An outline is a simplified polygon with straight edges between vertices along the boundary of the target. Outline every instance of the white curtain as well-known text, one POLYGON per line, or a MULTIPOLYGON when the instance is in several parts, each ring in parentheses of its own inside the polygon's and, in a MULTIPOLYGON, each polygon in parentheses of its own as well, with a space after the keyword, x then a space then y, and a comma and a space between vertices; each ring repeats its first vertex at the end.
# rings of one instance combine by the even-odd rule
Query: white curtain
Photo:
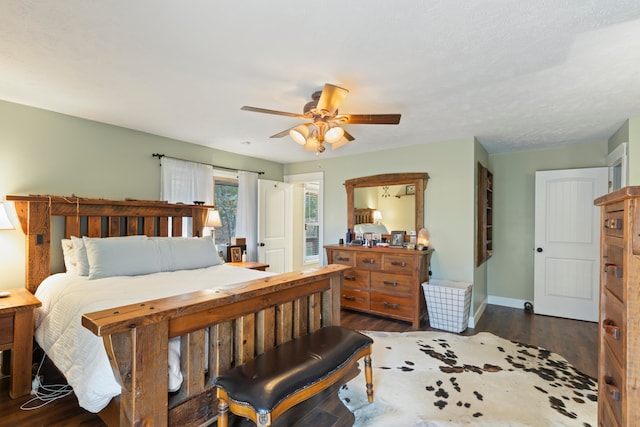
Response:
POLYGON ((257 261, 258 217, 258 174, 253 172, 238 171, 238 200, 236 220, 236 236, 246 237, 247 251, 247 261, 257 261))
MULTIPOLYGON (((162 157, 161 160, 161 199, 171 203, 185 203, 192 204, 196 201, 202 201, 208 205, 213 205, 213 170, 212 166, 194 162, 162 157)), ((186 218, 183 224, 183 235, 191 235, 191 220, 186 218)))

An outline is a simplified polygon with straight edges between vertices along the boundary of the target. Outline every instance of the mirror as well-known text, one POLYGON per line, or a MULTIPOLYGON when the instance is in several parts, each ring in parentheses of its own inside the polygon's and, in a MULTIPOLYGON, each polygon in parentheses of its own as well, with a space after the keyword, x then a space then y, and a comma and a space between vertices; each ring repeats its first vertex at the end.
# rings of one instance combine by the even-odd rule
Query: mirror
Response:
POLYGON ((347 192, 347 204, 348 228, 353 230, 356 224, 368 222, 373 223, 373 210, 379 210, 382 214, 382 223, 389 226, 388 231, 396 230, 410 232, 419 230, 424 227, 424 192, 429 177, 427 173, 395 173, 369 176, 347 180, 344 184, 347 192))

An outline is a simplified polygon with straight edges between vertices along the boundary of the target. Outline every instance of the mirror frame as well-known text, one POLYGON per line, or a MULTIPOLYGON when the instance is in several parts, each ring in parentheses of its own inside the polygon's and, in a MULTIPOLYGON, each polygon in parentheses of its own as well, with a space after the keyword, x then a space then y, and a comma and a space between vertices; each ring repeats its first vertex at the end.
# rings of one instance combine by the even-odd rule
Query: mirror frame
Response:
MULTIPOLYGON (((354 192, 355 188, 384 186, 385 185, 394 185, 411 184, 415 185, 415 229, 416 233, 422 228, 424 228, 424 192, 426 188, 429 177, 428 173, 392 173, 390 174, 382 174, 350 179, 344 182, 347 194, 347 216, 348 228, 353 231, 355 223, 354 198, 354 192)), ((412 230, 405 230, 408 232, 412 230)))

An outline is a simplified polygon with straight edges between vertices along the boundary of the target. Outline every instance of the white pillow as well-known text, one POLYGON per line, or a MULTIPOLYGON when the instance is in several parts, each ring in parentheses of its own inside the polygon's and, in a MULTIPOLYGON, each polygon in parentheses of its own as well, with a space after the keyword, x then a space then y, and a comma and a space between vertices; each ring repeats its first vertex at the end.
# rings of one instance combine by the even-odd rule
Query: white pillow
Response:
POLYGON ((218 265, 222 263, 214 243, 210 237, 198 238, 182 238, 178 237, 174 238, 153 238, 159 249, 161 267, 161 271, 168 271, 185 270, 203 268, 218 265))
POLYGON ((130 276, 154 273, 161 271, 160 255, 156 242, 150 240, 130 239, 95 239, 84 237, 83 239, 86 250, 89 266, 89 279, 93 279, 116 276, 130 276))
MULTIPOLYGON (((75 255, 76 269, 76 274, 83 276, 88 276, 90 267, 83 239, 72 235, 71 238, 75 255)), ((148 236, 142 235, 136 235, 132 236, 112 237, 107 238, 91 239, 98 240, 146 240, 148 236)))
POLYGON ((72 240, 70 239, 61 239, 61 243, 63 252, 63 256, 66 272, 73 274, 77 274, 76 258, 72 240))

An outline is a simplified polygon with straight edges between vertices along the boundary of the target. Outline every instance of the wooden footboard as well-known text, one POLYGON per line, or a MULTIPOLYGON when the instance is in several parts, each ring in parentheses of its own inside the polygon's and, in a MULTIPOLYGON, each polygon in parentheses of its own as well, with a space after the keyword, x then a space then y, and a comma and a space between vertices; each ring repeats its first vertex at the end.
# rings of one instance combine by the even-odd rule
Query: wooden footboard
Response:
POLYGON ((101 415, 108 425, 133 426, 200 425, 217 416, 217 401, 213 379, 221 373, 256 356, 278 344, 327 326, 340 324, 340 291, 344 266, 330 265, 308 271, 288 273, 247 282, 240 287, 225 291, 201 291, 85 314, 82 320, 84 326, 103 339, 114 373, 122 386, 121 396, 101 415), (168 340, 177 336, 181 337, 181 369, 184 379, 180 391, 167 394, 168 340))

